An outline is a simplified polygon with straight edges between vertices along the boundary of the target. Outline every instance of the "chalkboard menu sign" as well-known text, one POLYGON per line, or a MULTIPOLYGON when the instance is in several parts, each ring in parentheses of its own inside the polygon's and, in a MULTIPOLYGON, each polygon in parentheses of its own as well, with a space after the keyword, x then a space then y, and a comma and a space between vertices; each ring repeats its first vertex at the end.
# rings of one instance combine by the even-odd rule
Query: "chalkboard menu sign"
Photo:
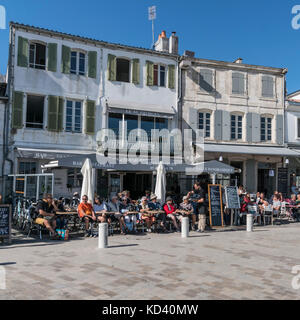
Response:
POLYGON ((287 194, 288 192, 288 168, 278 168, 278 192, 280 192, 284 194, 287 194))
POLYGON ((0 239, 3 238, 9 238, 9 241, 11 238, 11 206, 9 205, 0 205, 0 239))
POLYGON ((221 185, 208 185, 209 204, 210 224, 212 226, 224 226, 223 221, 223 217, 222 198, 222 194, 221 185))
POLYGON ((240 200, 238 195, 238 191, 237 187, 233 186, 227 186, 229 187, 225 187, 226 206, 229 209, 240 209, 240 200))

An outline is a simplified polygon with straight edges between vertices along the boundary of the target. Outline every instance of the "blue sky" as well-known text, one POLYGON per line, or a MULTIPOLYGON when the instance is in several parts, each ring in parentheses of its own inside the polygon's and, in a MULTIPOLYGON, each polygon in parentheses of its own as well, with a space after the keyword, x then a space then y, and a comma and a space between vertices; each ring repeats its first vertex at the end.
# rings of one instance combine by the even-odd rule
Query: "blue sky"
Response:
MULTIPOLYGON (((62 0, 0 0, 0 4, 6 8, 7 22, 13 21, 107 41, 142 47, 150 48, 152 42, 151 23, 148 19, 147 7, 157 5, 157 19, 155 23, 155 39, 162 30, 166 30, 168 35, 175 30, 179 38, 179 48, 181 54, 185 50, 196 51, 196 57, 228 61, 232 61, 239 57, 243 58, 245 63, 278 67, 285 67, 289 69, 287 80, 288 93, 300 89, 300 30, 294 30, 291 26, 292 15, 291 10, 294 5, 300 5, 300 0, 254 0, 250 1, 232 0, 187 0, 183 1, 173 0, 62 0)), ((8 29, 0 31, 0 73, 6 73, 9 34, 8 29)))

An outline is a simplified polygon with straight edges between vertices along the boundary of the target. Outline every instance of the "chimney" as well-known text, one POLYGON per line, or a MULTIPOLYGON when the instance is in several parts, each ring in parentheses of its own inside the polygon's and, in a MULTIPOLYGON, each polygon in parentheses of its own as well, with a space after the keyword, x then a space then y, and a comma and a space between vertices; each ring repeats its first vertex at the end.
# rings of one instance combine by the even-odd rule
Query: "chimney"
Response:
POLYGON ((243 60, 242 58, 239 58, 235 60, 234 63, 241 64, 242 64, 243 60))
POLYGON ((174 54, 178 54, 178 37, 176 36, 176 32, 172 32, 172 35, 170 36, 169 43, 169 53, 174 54))
POLYGON ((169 52, 169 40, 166 36, 166 31, 162 31, 156 43, 155 44, 155 50, 158 51, 165 52, 169 52))
POLYGON ((184 51, 184 56, 192 58, 196 57, 195 56, 195 52, 187 50, 184 51))

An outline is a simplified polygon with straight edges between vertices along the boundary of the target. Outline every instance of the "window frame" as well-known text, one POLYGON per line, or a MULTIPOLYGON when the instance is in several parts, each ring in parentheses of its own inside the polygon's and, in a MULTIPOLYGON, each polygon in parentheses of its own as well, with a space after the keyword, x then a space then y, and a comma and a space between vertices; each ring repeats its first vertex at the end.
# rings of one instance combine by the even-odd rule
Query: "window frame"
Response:
POLYGON ((65 126, 64 131, 68 133, 77 133, 82 134, 83 132, 83 101, 74 99, 66 98, 65 101, 65 115, 64 124, 65 126), (67 126, 67 121, 68 113, 67 115, 68 107, 68 102, 72 102, 72 130, 67 130, 68 124, 67 126), (76 127, 76 103, 80 103, 81 104, 80 109, 80 131, 76 131, 75 129, 76 127))
POLYGON ((197 113, 197 128, 200 130, 205 130, 204 131, 204 138, 209 139, 212 137, 212 112, 207 110, 199 110, 197 113), (203 114, 203 128, 201 129, 200 126, 200 114, 203 114), (207 130, 207 116, 209 113, 209 130, 207 130), (209 131, 209 136, 205 135, 207 134, 207 131, 209 131))
POLYGON ((48 44, 42 41, 32 39, 34 40, 29 40, 28 51, 28 68, 39 70, 43 70, 46 71, 47 69, 48 51, 48 44), (37 44, 41 45, 45 47, 45 65, 40 65, 36 63, 36 46, 37 44), (30 61, 31 53, 31 46, 33 45, 35 46, 34 55, 34 60, 33 65, 30 61), (45 68, 39 68, 35 66, 42 66, 45 68))
POLYGON ((127 57, 119 56, 117 57, 116 58, 116 80, 117 82, 126 83, 131 83, 132 81, 132 67, 133 65, 131 59, 127 57), (120 60, 124 60, 128 61, 129 65, 128 70, 128 81, 126 81, 118 80, 118 62, 119 58, 120 60))
POLYGON ((243 114, 234 112, 230 114, 230 140, 233 141, 242 141, 243 139, 243 128, 244 116, 243 114), (234 123, 235 125, 234 137, 233 139, 232 122, 233 122, 232 117, 235 117, 234 123), (241 120, 238 119, 241 117, 241 120), (239 130, 239 129, 241 129, 240 133, 239 130), (240 138, 239 136, 240 134, 240 138))
POLYGON ((85 51, 80 49, 72 48, 71 47, 70 60, 70 74, 80 76, 86 77, 88 73, 87 71, 88 67, 88 53, 85 51), (84 72, 82 75, 82 72, 80 70, 80 54, 84 54, 85 58, 84 59, 84 72), (75 53, 76 53, 76 69, 74 73, 74 69, 72 69, 72 54, 75 53))
POLYGON ((260 141, 263 142, 272 142, 273 140, 273 116, 269 115, 261 115, 260 120, 260 141), (268 130, 269 130, 268 126, 268 122, 270 122, 271 126, 270 131, 270 138, 269 140, 269 135, 268 130), (263 128, 262 127, 263 122, 262 119, 264 119, 265 123, 264 133, 262 133, 263 128), (265 137, 265 139, 262 139, 263 134, 265 137))
POLYGON ((46 108, 46 97, 48 96, 37 94, 27 93, 26 96, 26 101, 25 120, 24 127, 25 129, 38 130, 43 130, 45 127, 45 115, 47 111, 46 108), (41 123, 33 123, 27 122, 27 118, 28 102, 28 97, 30 96, 39 97, 43 98, 43 122, 41 123), (41 127, 40 128, 28 127, 27 128, 27 123, 34 125, 41 125, 41 127))
POLYGON ((159 63, 153 63, 153 86, 162 87, 166 87, 167 73, 167 66, 165 64, 159 63), (161 72, 161 67, 165 68, 164 69, 164 85, 160 84, 162 83, 161 72), (157 84, 155 84, 155 81, 154 70, 157 65, 158 70, 157 71, 157 84))

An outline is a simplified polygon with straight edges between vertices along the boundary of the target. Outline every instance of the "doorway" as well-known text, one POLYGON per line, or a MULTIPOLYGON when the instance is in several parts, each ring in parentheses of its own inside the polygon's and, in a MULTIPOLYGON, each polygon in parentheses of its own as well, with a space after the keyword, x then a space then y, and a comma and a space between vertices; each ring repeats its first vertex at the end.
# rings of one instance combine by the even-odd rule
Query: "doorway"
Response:
POLYGON ((258 169, 258 182, 257 191, 262 192, 264 193, 266 197, 270 197, 273 194, 275 186, 275 174, 273 174, 275 171, 275 169, 258 169))
POLYGON ((132 200, 133 199, 137 199, 144 195, 145 194, 145 190, 147 190, 151 191, 152 189, 152 173, 128 173, 124 174, 123 180, 123 184, 124 190, 129 190, 131 195, 132 200))

